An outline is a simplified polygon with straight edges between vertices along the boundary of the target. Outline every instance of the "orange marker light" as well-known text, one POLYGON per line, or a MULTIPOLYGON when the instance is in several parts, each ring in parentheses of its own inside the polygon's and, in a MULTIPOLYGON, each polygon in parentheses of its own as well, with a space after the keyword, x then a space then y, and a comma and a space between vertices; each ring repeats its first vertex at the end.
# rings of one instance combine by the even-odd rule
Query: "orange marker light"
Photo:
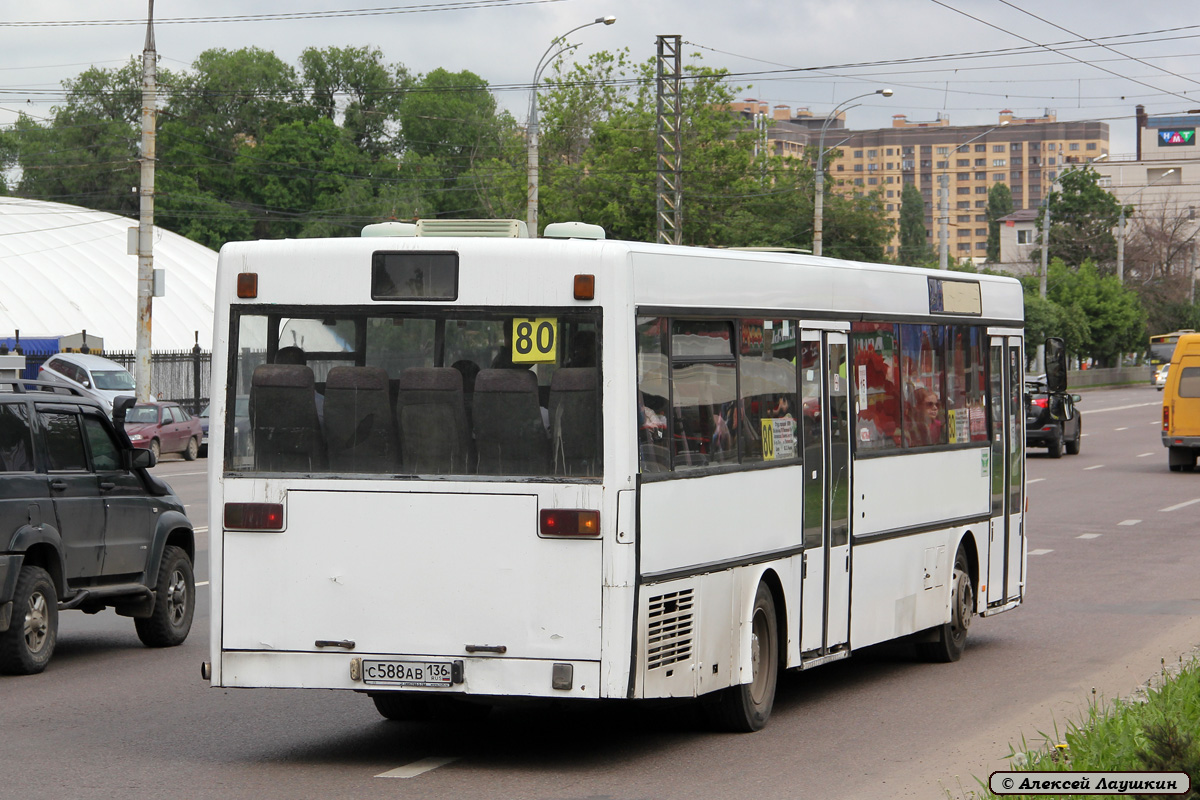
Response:
POLYGON ((594 299, 595 287, 595 276, 591 274, 576 274, 574 277, 574 299, 579 300, 590 300, 594 299))
POLYGON ((237 298, 252 299, 257 298, 258 290, 258 277, 257 273, 239 273, 237 276, 237 298))

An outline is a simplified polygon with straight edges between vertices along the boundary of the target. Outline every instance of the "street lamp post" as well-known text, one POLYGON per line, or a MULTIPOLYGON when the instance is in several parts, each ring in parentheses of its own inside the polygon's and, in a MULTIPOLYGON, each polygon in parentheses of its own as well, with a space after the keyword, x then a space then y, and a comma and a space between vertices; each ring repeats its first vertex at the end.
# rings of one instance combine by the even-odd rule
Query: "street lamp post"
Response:
POLYGON ((956 152, 1008 124, 1007 119, 998 125, 993 127, 957 146, 946 154, 946 166, 939 178, 940 189, 939 208, 939 270, 948 270, 948 220, 949 214, 948 201, 949 177, 948 173, 950 159, 956 152))
POLYGON ((847 103, 876 94, 888 97, 893 96, 893 90, 889 88, 883 88, 847 99, 833 109, 828 116, 822 126, 820 134, 815 175, 814 220, 813 243, 813 255, 822 256, 824 161, 826 153, 824 146, 826 132, 833 119, 837 118, 837 114, 847 103))
POLYGON ((566 38, 580 29, 598 24, 611 25, 617 20, 613 15, 596 18, 591 22, 580 25, 555 38, 537 63, 532 83, 527 132, 527 169, 528 179, 527 202, 527 225, 531 236, 536 237, 538 233, 538 184, 539 180, 538 125, 538 88, 543 71, 557 58, 572 48, 566 45, 566 38), (557 46, 558 51, 551 55, 557 46))
MULTIPOLYGON (((1124 270, 1124 254, 1126 219, 1125 205, 1122 201, 1119 216, 1117 246, 1117 273, 1118 281, 1123 284, 1124 270)), ((1144 191, 1176 171, 1173 167, 1134 193, 1129 204, 1133 205, 1132 199, 1136 199, 1144 191)))

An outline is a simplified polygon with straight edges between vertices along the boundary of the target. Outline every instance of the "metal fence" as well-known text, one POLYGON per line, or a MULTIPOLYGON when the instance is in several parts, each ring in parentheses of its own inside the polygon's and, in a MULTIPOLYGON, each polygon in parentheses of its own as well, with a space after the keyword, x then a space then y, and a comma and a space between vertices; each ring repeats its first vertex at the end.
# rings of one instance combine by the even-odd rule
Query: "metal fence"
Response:
MULTIPOLYGON (((153 352, 151 356, 151 386, 156 399, 176 402, 195 415, 209 403, 207 393, 209 386, 211 353, 195 347, 191 350, 153 352)), ((21 377, 33 379, 37 377, 38 369, 46 360, 60 351, 56 348, 40 349, 35 346, 20 350, 27 362, 21 377)), ((132 373, 136 358, 136 351, 115 351, 111 352, 89 351, 94 355, 102 356, 120 364, 132 373)))

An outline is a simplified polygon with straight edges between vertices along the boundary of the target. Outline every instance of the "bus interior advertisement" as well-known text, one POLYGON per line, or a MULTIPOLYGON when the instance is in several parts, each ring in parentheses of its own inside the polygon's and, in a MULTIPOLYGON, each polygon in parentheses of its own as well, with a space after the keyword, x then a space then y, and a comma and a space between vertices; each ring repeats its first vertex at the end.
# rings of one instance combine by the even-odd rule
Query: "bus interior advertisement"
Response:
POLYGON ((543 478, 595 478, 602 473, 598 312, 543 309, 479 312, 422 308, 419 312, 385 313, 379 310, 323 309, 319 317, 242 307, 237 315, 231 395, 248 396, 247 419, 229 423, 250 430, 249 437, 227 437, 227 471, 238 473, 286 473, 394 476, 519 476, 543 478))

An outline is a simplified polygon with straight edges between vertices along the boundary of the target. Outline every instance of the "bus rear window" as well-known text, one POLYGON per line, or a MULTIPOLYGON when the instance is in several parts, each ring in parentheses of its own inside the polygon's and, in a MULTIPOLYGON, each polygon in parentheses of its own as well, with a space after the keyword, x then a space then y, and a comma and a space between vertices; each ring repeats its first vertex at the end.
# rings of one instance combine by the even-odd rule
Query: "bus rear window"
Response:
POLYGON ((374 300, 432 300, 449 301, 457 299, 458 279, 458 254, 454 252, 377 252, 373 254, 371 295, 374 300))
POLYGON ((601 477, 600 334, 598 311, 535 309, 498 312, 422 309, 423 313, 388 313, 375 309, 295 309, 296 314, 247 308, 238 318, 230 356, 236 374, 227 408, 235 408, 234 398, 246 398, 245 416, 226 421, 226 468, 235 473, 296 473, 332 475, 552 477, 595 478, 601 477))

